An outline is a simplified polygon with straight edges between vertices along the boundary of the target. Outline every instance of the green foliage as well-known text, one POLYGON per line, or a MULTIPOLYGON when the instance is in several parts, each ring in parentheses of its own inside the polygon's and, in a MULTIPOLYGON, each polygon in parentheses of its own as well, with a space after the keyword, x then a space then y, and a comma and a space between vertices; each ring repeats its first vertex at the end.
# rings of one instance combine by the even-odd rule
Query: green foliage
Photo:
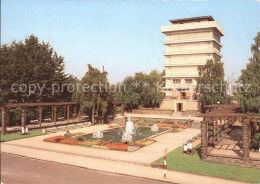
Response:
POLYGON ((75 140, 80 141, 85 141, 86 139, 86 138, 82 136, 79 136, 75 137, 75 140))
POLYGON ((258 150, 260 147, 260 132, 256 133, 255 133, 253 137, 252 142, 253 143, 252 148, 258 150))
POLYGON ((162 122, 167 124, 171 122, 167 119, 166 119, 162 122))
POLYGON ((242 75, 240 77, 238 82, 242 85, 241 86, 239 92, 237 95, 238 99, 243 111, 246 113, 250 112, 252 113, 256 113, 260 114, 260 33, 259 31, 257 35, 254 39, 255 43, 251 46, 252 57, 249 59, 249 63, 247 64, 246 68, 241 71, 242 75))
POLYGON ((42 130, 31 130, 33 131, 29 131, 29 133, 25 135, 22 135, 21 132, 8 134, 4 135, 1 135, 0 138, 1 141, 8 141, 15 140, 19 139, 32 137, 42 135, 44 134, 40 131, 42 130))
MULTIPOLYGON (((184 148, 180 147, 167 154, 167 169, 172 170, 191 173, 209 176, 219 177, 232 180, 236 180, 249 182, 254 183, 259 183, 260 181, 260 171, 259 169, 228 165, 210 162, 206 162, 201 160, 198 152, 200 151, 200 146, 196 147, 196 153, 192 155, 182 154, 183 149, 184 148)), ((157 162, 163 163, 163 158, 162 158, 157 162)))
POLYGON ((163 94, 158 87, 162 82, 163 84, 163 77, 164 73, 161 73, 156 70, 154 70, 149 73, 150 74, 146 74, 142 72, 135 73, 135 75, 126 77, 121 84, 119 82, 118 84, 114 86, 116 92, 112 95, 116 101, 121 101, 125 102, 125 107, 127 110, 136 109, 142 107, 149 107, 153 108, 158 107, 163 97, 163 94))
POLYGON ((64 92, 56 93, 52 96, 52 84, 56 84, 61 87, 63 83, 67 83, 67 77, 64 73, 64 61, 63 57, 59 56, 49 44, 44 42, 40 43, 37 37, 31 35, 23 41, 18 42, 14 41, 9 45, 3 44, 1 47, 1 96, 0 102, 15 102, 19 103, 28 102, 37 102, 60 101, 66 99, 68 93, 64 92), (41 95, 40 96, 40 91, 38 88, 34 93, 30 94, 19 91, 16 93, 12 92, 12 84, 37 84, 45 87, 41 95))
POLYGON ((64 135, 66 138, 70 138, 71 136, 71 134, 69 130, 67 130, 64 135))
MULTIPOLYGON (((32 35, 22 41, 13 41, 10 45, 4 44, 1 47, 1 56, 0 86, 1 90, 0 103, 14 103, 37 102, 71 101, 72 94, 67 90, 66 85, 76 80, 73 76, 67 76, 64 72, 64 61, 63 57, 58 55, 50 45, 49 43, 39 42, 38 38, 32 35), (19 84, 17 85, 26 84, 24 85, 34 84, 43 88, 42 94, 38 86, 34 93, 29 94, 28 90, 25 92, 20 91, 16 92, 12 91, 12 84, 19 84), (53 84, 60 88, 60 92, 52 94, 52 88, 53 84)), ((15 125, 20 124, 21 120, 20 109, 10 109, 10 125, 15 125)), ((30 120, 37 119, 38 109, 28 109, 27 114, 27 124, 30 120)), ((51 106, 42 113, 44 118, 49 115, 46 111, 50 111, 51 106)), ((62 110, 58 109, 57 112, 58 114, 62 113, 62 110)))
POLYGON ((202 66, 199 66, 198 71, 199 69, 199 79, 198 77, 197 82, 196 90, 200 93, 199 100, 202 106, 211 104, 215 104, 219 101, 222 104, 226 104, 230 103, 230 98, 226 93, 226 83, 224 80, 224 69, 223 64, 221 61, 217 60, 208 60, 206 64, 202 66))
POLYGON ((150 120, 146 120, 142 121, 144 120, 140 120, 134 123, 138 124, 136 125, 143 126, 151 126, 157 122, 150 120))

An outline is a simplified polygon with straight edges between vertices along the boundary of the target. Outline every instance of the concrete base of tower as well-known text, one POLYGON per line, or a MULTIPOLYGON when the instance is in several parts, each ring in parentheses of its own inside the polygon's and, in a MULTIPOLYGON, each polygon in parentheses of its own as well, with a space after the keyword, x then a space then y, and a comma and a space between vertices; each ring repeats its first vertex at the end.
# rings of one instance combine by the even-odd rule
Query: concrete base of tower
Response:
POLYGON ((198 101, 196 100, 178 99, 163 99, 163 100, 160 105, 160 109, 167 110, 172 110, 174 112, 194 111, 198 111, 200 110, 200 106, 198 101))

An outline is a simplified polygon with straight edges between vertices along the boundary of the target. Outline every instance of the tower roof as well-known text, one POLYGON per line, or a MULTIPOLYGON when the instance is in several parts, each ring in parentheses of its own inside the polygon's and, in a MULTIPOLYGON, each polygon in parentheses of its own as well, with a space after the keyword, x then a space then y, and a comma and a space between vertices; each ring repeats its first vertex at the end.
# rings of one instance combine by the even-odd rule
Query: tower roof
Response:
POLYGON ((175 19, 169 20, 172 24, 181 23, 197 22, 200 21, 214 21, 214 20, 212 16, 201 16, 197 17, 185 18, 179 19, 175 19))

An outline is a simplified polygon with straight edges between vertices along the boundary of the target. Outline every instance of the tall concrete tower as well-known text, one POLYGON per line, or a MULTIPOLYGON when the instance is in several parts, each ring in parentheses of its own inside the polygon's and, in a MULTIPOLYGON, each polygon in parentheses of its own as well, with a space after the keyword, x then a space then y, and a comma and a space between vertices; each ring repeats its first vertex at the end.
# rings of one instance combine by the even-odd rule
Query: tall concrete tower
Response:
POLYGON ((165 97, 161 104, 160 108, 163 109, 172 110, 176 112, 180 111, 197 110, 200 108, 198 103, 195 89, 196 87, 196 79, 198 76, 198 66, 205 65, 206 61, 210 59, 217 60, 221 58, 220 50, 222 46, 220 42, 221 36, 224 36, 224 31, 216 21, 210 16, 200 16, 202 17, 197 17, 169 20, 174 25, 164 26, 160 27, 163 34, 164 33, 166 38, 164 43, 166 48, 165 54, 166 62, 164 66, 165 68, 165 89, 164 87, 165 97))

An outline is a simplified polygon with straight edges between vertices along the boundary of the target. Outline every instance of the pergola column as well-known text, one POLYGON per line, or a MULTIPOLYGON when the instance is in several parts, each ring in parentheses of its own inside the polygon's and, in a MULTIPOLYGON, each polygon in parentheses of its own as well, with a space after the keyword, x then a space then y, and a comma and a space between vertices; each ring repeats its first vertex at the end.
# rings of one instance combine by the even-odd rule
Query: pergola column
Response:
POLYGON ((113 110, 114 108, 113 117, 114 119, 116 116, 116 106, 117 105, 113 104, 113 110))
POLYGON ((121 106, 122 109, 121 112, 122 117, 124 114, 124 102, 121 106))
POLYGON ((213 120, 210 120, 208 123, 208 144, 212 146, 214 146, 214 124, 213 120))
POLYGON ((81 116, 80 103, 78 106, 78 113, 79 121, 81 121, 81 116))
POLYGON ((54 106, 52 104, 51 109, 51 118, 53 122, 54 120, 54 106))
POLYGON ((70 105, 65 106, 67 107, 67 121, 69 124, 70 112, 70 105))
POLYGON ((53 106, 53 120, 55 125, 56 125, 57 117, 56 113, 57 111, 57 106, 53 106))
POLYGON ((41 106, 39 106, 39 124, 41 128, 42 120, 42 115, 43 107, 41 106))
POLYGON ((77 115, 77 107, 78 106, 74 105, 73 110, 73 119, 75 117, 76 119, 77 115))
POLYGON ((228 120, 226 118, 224 121, 224 134, 227 134, 228 132, 228 120))
POLYGON ((202 121, 201 124, 201 158, 202 160, 206 160, 207 156, 208 139, 208 122, 206 121, 202 121))
POLYGON ((221 137, 222 137, 223 131, 223 120, 221 119, 219 120, 220 124, 219 127, 220 125, 220 130, 219 128, 220 132, 219 134, 220 136, 221 137))
POLYGON ((214 136, 214 141, 213 145, 215 146, 215 141, 219 140, 218 139, 218 134, 219 130, 218 121, 214 121, 214 126, 213 135, 216 134, 215 138, 214 136), (215 133, 214 131, 215 129, 215 133))
POLYGON ((6 110, 7 112, 7 108, 3 107, 1 107, 1 126, 2 128, 1 133, 2 135, 6 134, 6 130, 7 124, 6 119, 7 121, 6 114, 7 116, 6 110))
POLYGON ((22 111, 21 120, 21 125, 24 129, 24 133, 26 129, 26 114, 27 108, 26 107, 22 107, 22 111))
POLYGON ((68 106, 64 105, 64 119, 66 119, 66 111, 67 107, 68 106))
POLYGON ((249 135, 249 131, 251 131, 251 129, 249 127, 250 120, 244 120, 242 124, 242 138, 243 148, 242 146, 243 154, 243 158, 245 159, 249 158, 249 137, 250 139, 249 135))

